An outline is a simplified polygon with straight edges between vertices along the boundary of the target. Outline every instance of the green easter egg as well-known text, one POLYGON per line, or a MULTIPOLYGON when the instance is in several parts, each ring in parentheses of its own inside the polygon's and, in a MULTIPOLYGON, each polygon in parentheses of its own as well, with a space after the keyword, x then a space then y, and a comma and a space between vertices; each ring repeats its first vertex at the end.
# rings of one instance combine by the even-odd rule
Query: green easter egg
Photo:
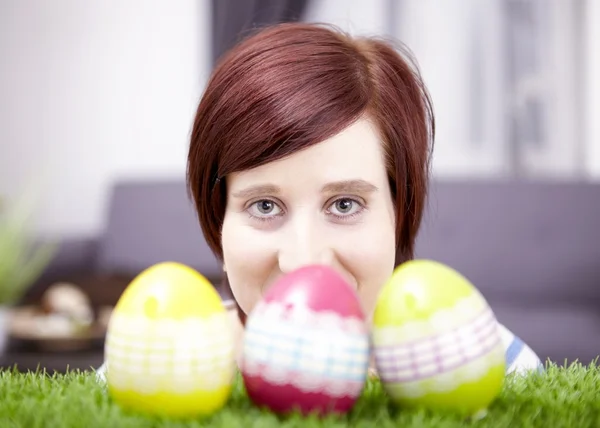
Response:
POLYGON ((468 279, 447 265, 432 260, 413 260, 399 266, 381 290, 373 317, 373 342, 377 368, 381 380, 392 401, 406 407, 422 407, 451 410, 469 414, 475 414, 485 410, 501 392, 505 375, 505 355, 498 324, 494 314, 484 298, 468 279))
POLYGON ((455 270, 444 264, 429 260, 412 260, 397 267, 390 278, 380 292, 373 319, 375 326, 398 325, 417 320, 427 320, 435 312, 442 309, 452 307, 460 300, 466 298, 471 298, 479 294, 473 285, 462 275, 455 270))

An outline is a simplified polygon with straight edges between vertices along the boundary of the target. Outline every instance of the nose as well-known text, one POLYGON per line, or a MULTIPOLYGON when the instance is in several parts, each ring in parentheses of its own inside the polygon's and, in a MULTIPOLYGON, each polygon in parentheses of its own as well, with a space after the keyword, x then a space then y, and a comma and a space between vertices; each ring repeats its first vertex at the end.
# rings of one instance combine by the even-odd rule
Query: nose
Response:
POLYGON ((334 262, 334 250, 332 246, 328 241, 325 234, 319 232, 316 227, 306 224, 304 225, 292 225, 282 239, 278 257, 279 268, 284 274, 306 265, 313 264, 319 264, 333 266, 334 262))

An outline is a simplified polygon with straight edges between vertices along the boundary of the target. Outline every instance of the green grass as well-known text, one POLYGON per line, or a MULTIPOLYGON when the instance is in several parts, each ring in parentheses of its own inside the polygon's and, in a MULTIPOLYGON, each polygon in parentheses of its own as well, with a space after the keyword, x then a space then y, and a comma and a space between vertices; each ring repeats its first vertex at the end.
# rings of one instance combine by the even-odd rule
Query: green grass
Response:
POLYGON ((205 420, 181 421, 149 417, 125 412, 111 400, 103 386, 96 382, 94 374, 89 372, 71 372, 66 374, 20 373, 11 370, 0 372, 0 427, 63 427, 201 427, 205 426, 254 428, 271 427, 400 427, 430 427, 443 428, 464 426, 525 428, 530 427, 600 427, 600 366, 595 362, 589 365, 576 363, 560 366, 548 363, 546 373, 533 374, 526 378, 508 377, 504 390, 490 408, 487 416, 479 421, 465 420, 453 414, 442 414, 418 410, 408 411, 391 406, 378 381, 369 381, 362 396, 351 413, 345 416, 331 416, 323 418, 304 418, 298 415, 280 417, 255 407, 246 396, 241 382, 237 382, 230 400, 224 409, 205 420))

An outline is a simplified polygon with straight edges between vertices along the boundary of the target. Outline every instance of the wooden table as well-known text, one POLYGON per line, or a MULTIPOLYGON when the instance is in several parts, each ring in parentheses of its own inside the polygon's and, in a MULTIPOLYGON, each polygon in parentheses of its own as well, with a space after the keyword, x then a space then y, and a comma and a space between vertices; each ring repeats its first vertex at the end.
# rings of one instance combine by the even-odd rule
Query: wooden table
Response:
POLYGON ((0 370, 9 369, 16 365, 19 372, 35 371, 38 367, 50 374, 55 372, 64 373, 68 371, 78 370, 89 370, 92 368, 98 368, 102 363, 104 355, 102 350, 96 350, 92 351, 43 353, 39 352, 28 352, 24 351, 18 352, 8 352, 4 355, 0 357, 0 370))
POLYGON ((0 355, 0 370, 16 367, 20 372, 34 371, 38 368, 51 374, 55 372, 64 373, 70 370, 88 370, 99 367, 102 364, 104 356, 104 340, 97 340, 92 342, 90 346, 85 347, 81 349, 71 348, 63 345, 63 348, 44 348, 38 344, 17 340, 10 338, 7 348, 3 355, 0 355))

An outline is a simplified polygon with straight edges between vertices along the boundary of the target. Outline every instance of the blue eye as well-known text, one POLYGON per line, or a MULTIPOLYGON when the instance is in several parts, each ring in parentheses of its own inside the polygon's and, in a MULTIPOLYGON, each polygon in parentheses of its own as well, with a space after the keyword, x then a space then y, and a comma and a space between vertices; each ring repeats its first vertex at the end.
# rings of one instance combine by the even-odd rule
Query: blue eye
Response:
POLYGON ((362 209, 362 204, 353 199, 349 198, 340 198, 334 202, 331 206, 331 210, 334 211, 334 215, 346 216, 354 214, 358 210, 362 209))
POLYGON ((247 210, 249 215, 253 218, 260 220, 269 220, 280 215, 284 211, 274 201, 267 199, 255 201, 247 210))
POLYGON ((330 215, 334 216, 337 220, 347 220, 351 219, 360 214, 364 211, 365 207, 362 203, 352 198, 344 197, 336 200, 332 203, 328 211, 330 215))
POLYGON ((267 200, 263 200, 256 203, 256 206, 259 212, 263 214, 268 214, 274 209, 275 205, 273 201, 267 200))
POLYGON ((340 199, 334 203, 335 206, 338 211, 343 214, 346 214, 350 212, 355 204, 354 200, 348 199, 340 199))

